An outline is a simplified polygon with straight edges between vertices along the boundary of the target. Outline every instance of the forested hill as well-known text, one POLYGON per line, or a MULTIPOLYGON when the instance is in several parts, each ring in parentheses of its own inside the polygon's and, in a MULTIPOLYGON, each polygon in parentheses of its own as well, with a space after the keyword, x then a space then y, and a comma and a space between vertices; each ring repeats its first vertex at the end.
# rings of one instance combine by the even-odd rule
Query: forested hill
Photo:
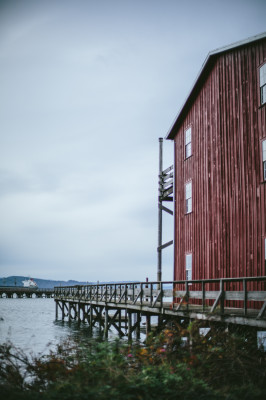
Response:
MULTIPOLYGON (((36 278, 34 277, 29 277, 31 278, 36 282, 39 288, 53 288, 56 286, 69 286, 83 284, 88 284, 92 282, 81 282, 73 280, 65 281, 48 280, 36 278)), ((8 277, 0 278, 0 286, 23 286, 22 280, 27 280, 30 278, 27 276, 10 276, 8 277)))

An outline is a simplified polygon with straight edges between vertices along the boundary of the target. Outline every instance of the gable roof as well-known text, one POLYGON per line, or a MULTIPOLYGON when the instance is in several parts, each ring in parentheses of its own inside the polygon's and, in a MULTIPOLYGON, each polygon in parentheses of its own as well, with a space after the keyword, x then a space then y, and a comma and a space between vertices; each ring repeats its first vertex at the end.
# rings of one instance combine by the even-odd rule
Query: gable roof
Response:
POLYGON ((218 55, 239 47, 261 40, 266 38, 266 31, 264 33, 248 38, 244 40, 236 42, 232 44, 216 49, 210 52, 205 60, 193 86, 189 94, 179 112, 172 126, 166 135, 166 139, 173 139, 176 133, 183 121, 191 105, 199 91, 203 82, 208 75, 218 55))

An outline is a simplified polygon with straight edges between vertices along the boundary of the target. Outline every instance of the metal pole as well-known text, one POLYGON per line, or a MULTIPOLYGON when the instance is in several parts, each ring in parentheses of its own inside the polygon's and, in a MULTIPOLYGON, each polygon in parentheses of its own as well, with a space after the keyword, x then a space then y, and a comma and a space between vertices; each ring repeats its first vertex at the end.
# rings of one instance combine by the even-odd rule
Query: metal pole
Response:
MULTIPOLYGON (((157 258, 157 281, 161 282, 162 278, 162 255, 161 251, 162 239, 162 211, 161 204, 162 206, 161 193, 161 188, 159 183, 158 209, 158 237, 157 258)), ((161 177, 163 169, 163 138, 159 138, 159 181, 160 183, 161 182, 161 177)))

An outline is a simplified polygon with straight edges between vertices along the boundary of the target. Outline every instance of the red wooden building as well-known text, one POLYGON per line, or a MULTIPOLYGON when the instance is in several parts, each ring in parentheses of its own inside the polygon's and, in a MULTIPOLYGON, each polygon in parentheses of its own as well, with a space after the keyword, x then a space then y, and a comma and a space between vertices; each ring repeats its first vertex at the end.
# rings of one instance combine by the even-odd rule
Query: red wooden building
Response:
POLYGON ((211 52, 208 56, 192 89, 167 136, 174 141, 175 154, 174 171, 174 221, 175 225, 174 246, 174 279, 210 279, 215 278, 265 276, 266 242, 266 33, 248 39, 211 52))

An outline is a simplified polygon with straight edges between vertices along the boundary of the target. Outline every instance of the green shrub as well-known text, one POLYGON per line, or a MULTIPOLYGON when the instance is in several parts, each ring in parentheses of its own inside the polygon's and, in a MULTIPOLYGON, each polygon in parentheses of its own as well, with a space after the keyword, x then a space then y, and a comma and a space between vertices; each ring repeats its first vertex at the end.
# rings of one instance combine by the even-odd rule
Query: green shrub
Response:
POLYGON ((108 400, 112 398, 117 400, 184 399, 190 400, 211 399, 231 400, 264 399, 266 391, 266 355, 242 335, 234 335, 224 332, 217 332, 207 337, 199 335, 199 324, 194 323, 185 329, 178 325, 171 329, 167 328, 158 334, 148 336, 145 345, 137 344, 128 345, 124 342, 80 343, 69 341, 58 347, 56 352, 51 352, 48 356, 38 357, 29 357, 8 344, 0 346, 0 391, 2 398, 22 400, 47 399, 77 400, 87 399, 108 400))

